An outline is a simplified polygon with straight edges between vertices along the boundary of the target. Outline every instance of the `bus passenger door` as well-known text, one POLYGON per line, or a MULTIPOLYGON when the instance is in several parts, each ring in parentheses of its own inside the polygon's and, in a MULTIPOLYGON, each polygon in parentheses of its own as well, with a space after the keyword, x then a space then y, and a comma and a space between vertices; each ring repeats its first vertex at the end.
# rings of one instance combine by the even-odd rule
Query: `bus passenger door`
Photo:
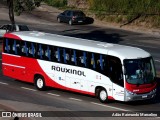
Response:
POLYGON ((112 82, 112 96, 115 100, 124 101, 124 83, 123 76, 122 67, 120 59, 116 57, 110 56, 109 63, 109 73, 110 73, 109 75, 112 82))
POLYGON ((115 100, 124 101, 124 88, 114 83, 112 85, 112 95, 115 100))

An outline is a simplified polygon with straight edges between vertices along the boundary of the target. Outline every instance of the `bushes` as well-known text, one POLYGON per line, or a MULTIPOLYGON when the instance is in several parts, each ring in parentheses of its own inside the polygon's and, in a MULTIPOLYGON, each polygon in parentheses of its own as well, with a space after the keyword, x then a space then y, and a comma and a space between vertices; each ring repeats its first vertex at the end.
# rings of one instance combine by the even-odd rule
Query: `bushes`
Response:
POLYGON ((124 13, 159 13, 160 11, 160 1, 158 0, 88 0, 88 1, 90 5, 90 9, 97 10, 102 10, 108 12, 124 13))
POLYGON ((160 23, 160 0, 88 0, 88 2, 90 6, 90 10, 94 11, 99 14, 97 15, 102 19, 104 17, 104 12, 105 13, 107 17, 107 18, 112 17, 112 19, 114 22, 121 22, 121 19, 124 23, 124 18, 126 18, 126 22, 131 20, 135 18, 137 16, 147 16, 147 18, 150 17, 156 19, 153 22, 154 26, 158 25, 159 27, 160 23), (117 15, 121 15, 121 17, 119 18, 117 18, 117 15), (115 15, 115 19, 114 20, 113 19, 113 15, 115 15), (102 15, 103 17, 100 17, 102 15))
POLYGON ((44 2, 51 6, 58 7, 63 7, 67 5, 67 0, 44 0, 44 2))

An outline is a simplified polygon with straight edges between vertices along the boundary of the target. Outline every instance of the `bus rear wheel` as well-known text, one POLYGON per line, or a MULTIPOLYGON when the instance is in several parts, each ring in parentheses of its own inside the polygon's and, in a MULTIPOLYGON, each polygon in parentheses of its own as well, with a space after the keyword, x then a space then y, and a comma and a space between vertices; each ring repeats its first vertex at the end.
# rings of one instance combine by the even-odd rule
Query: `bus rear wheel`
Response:
POLYGON ((45 81, 43 77, 41 76, 36 76, 34 80, 34 83, 37 89, 41 91, 45 90, 46 86, 45 85, 45 81))
POLYGON ((108 96, 107 91, 103 88, 101 88, 99 89, 97 95, 98 93, 98 98, 100 101, 100 102, 104 103, 108 102, 108 96))

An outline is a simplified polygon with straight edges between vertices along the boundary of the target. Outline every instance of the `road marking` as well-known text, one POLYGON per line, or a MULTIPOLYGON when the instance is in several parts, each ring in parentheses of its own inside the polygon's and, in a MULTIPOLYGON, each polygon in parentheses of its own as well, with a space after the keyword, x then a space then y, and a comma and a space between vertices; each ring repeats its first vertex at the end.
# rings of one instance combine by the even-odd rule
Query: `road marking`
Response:
POLYGON ((105 107, 107 107, 118 110, 125 111, 131 111, 129 110, 120 108, 111 106, 106 105, 93 102, 90 102, 93 104, 105 107))
POLYGON ((73 98, 69 98, 69 99, 77 101, 83 101, 81 99, 73 98))
POLYGON ((61 95, 50 93, 46 93, 53 96, 57 96, 57 97, 61 95))
POLYGON ((0 84, 7 85, 8 85, 8 83, 0 82, 0 84))
POLYGON ((159 47, 154 47, 142 45, 130 43, 124 43, 127 44, 137 46, 139 46, 144 47, 157 49, 159 47))
POLYGON ((38 90, 28 88, 26 87, 22 87, 20 88, 32 91, 36 91, 38 90))
POLYGON ((160 60, 155 60, 153 61, 160 62, 160 60))

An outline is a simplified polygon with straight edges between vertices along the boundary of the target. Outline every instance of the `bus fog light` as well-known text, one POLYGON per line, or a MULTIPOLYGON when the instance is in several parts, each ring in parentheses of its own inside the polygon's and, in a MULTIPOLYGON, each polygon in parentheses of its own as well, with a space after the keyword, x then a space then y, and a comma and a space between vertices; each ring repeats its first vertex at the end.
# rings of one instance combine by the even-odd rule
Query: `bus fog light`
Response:
POLYGON ((126 93, 130 95, 134 95, 134 93, 130 91, 126 90, 126 93))
POLYGON ((132 97, 127 97, 128 100, 132 99, 130 98, 132 97))

